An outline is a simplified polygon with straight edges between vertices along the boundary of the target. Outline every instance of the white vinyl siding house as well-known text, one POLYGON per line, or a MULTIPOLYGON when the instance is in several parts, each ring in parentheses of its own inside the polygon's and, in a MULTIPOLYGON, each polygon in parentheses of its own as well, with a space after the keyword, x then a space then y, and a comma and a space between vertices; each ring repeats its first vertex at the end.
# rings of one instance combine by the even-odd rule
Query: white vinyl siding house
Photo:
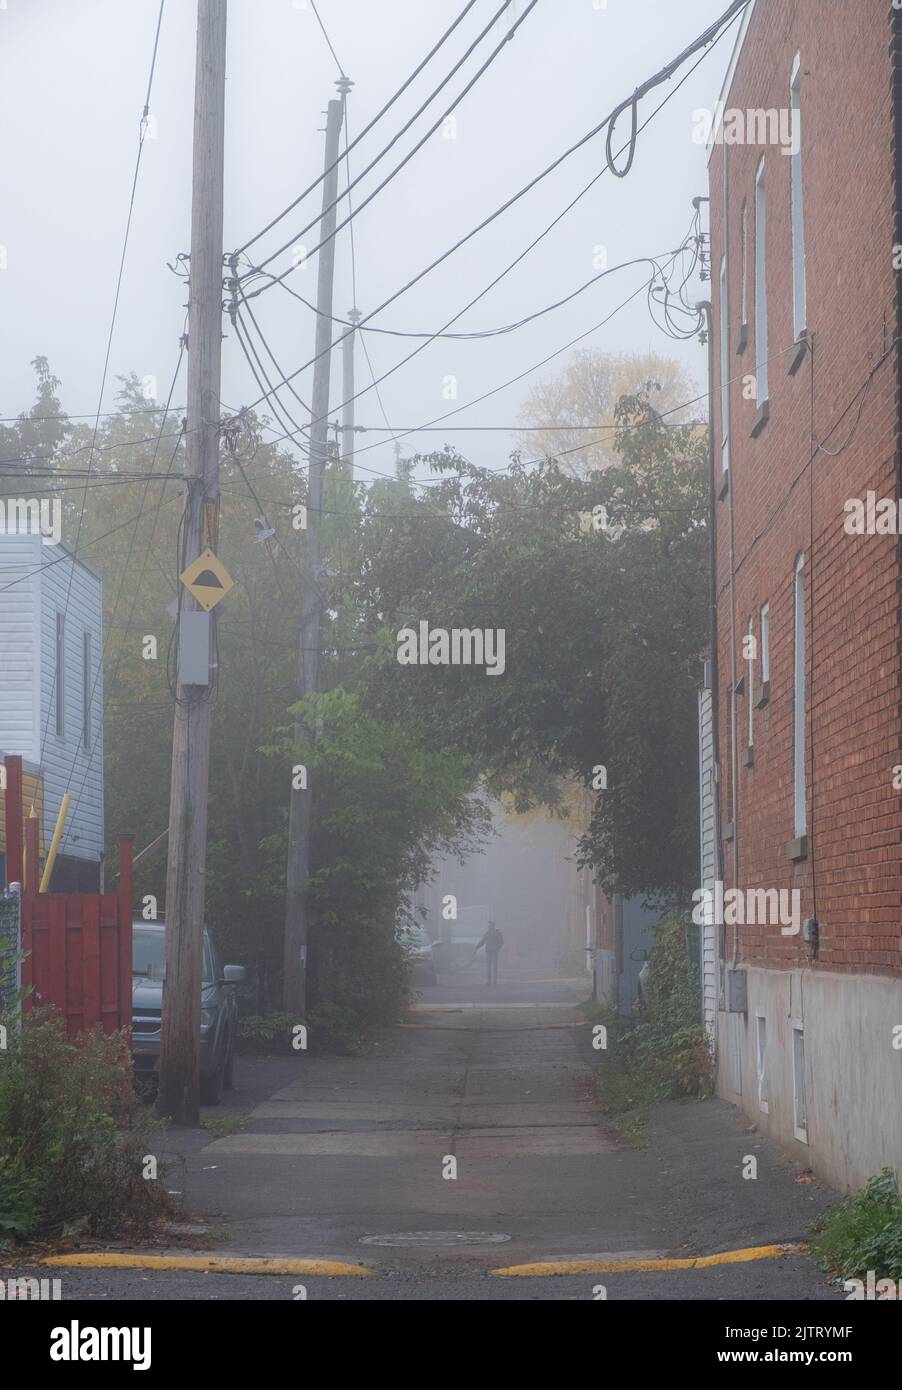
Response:
POLYGON ((44 793, 44 842, 49 844, 63 795, 68 790, 72 799, 60 860, 77 860, 100 866, 104 847, 102 680, 99 665, 102 648, 102 589, 100 579, 80 561, 70 557, 62 546, 44 544, 40 535, 0 535, 0 755, 17 754, 42 774, 44 793), (58 635, 64 660, 61 706, 56 707, 58 635), (92 689, 85 690, 86 651, 90 651, 92 689), (90 707, 90 747, 85 748, 86 701, 90 707))

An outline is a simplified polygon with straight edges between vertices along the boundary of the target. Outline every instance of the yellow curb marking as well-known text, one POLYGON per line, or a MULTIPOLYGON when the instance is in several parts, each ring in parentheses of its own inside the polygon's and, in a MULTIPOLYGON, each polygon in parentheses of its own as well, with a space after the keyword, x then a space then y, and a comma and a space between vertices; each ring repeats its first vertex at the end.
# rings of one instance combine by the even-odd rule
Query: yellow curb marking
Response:
POLYGON ((493 1269, 491 1273, 497 1276, 514 1276, 531 1277, 563 1275, 632 1272, 647 1272, 707 1268, 721 1265, 777 1258, 792 1253, 804 1253, 808 1248, 801 1244, 778 1244, 752 1247, 692 1258, 554 1261, 538 1262, 493 1269))
POLYGON ((376 1272, 369 1267, 327 1260, 267 1257, 217 1256, 181 1256, 126 1254, 99 1252, 50 1257, 41 1261, 44 1265, 68 1267, 181 1270, 243 1274, 349 1276, 369 1276, 376 1272))

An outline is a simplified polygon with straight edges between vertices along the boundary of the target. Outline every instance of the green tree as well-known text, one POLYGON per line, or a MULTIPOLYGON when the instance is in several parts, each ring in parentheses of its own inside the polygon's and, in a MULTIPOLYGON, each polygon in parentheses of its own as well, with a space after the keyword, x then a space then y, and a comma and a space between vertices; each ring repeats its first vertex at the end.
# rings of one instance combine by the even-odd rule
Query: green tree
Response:
MULTIPOLYGON (((423 618, 435 627, 502 628, 506 635, 506 671, 493 678, 477 667, 400 666, 391 632, 375 660, 368 699, 385 715, 391 710, 441 746, 466 748, 485 770, 492 790, 513 789, 519 810, 549 796, 549 779, 574 777, 592 790, 597 768, 606 768, 607 788, 598 792, 583 849, 607 891, 679 897, 694 880, 696 853, 696 698, 698 662, 706 641, 706 445, 703 431, 691 426, 668 428, 645 396, 623 398, 617 408, 616 464, 585 479, 574 478, 552 463, 531 470, 515 460, 508 475, 491 474, 443 454, 432 461, 444 479, 420 508, 444 508, 447 522, 435 546, 436 560, 407 598, 384 611, 385 623, 416 626, 423 618), (593 529, 593 508, 606 508, 606 527, 593 529)), ((371 575, 383 570, 372 534, 366 536, 371 575)))

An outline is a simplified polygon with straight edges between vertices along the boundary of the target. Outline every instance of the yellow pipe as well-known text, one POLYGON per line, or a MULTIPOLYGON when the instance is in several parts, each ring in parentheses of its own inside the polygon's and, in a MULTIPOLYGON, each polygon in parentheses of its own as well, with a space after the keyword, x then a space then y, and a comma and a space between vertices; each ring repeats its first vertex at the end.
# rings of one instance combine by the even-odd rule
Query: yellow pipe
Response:
POLYGON ((67 793, 63 796, 39 888, 40 893, 47 891, 50 881, 70 802, 70 795, 67 793))

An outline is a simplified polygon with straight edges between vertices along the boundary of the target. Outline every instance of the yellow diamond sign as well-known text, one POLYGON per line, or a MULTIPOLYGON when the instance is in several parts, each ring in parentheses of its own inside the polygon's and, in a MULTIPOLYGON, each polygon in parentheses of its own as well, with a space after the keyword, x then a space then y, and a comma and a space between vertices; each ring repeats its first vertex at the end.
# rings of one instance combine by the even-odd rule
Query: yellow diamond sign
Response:
POLYGON ((180 574, 180 580, 194 597, 202 609, 209 611, 218 604, 234 586, 234 582, 223 564, 210 549, 206 549, 180 574))

